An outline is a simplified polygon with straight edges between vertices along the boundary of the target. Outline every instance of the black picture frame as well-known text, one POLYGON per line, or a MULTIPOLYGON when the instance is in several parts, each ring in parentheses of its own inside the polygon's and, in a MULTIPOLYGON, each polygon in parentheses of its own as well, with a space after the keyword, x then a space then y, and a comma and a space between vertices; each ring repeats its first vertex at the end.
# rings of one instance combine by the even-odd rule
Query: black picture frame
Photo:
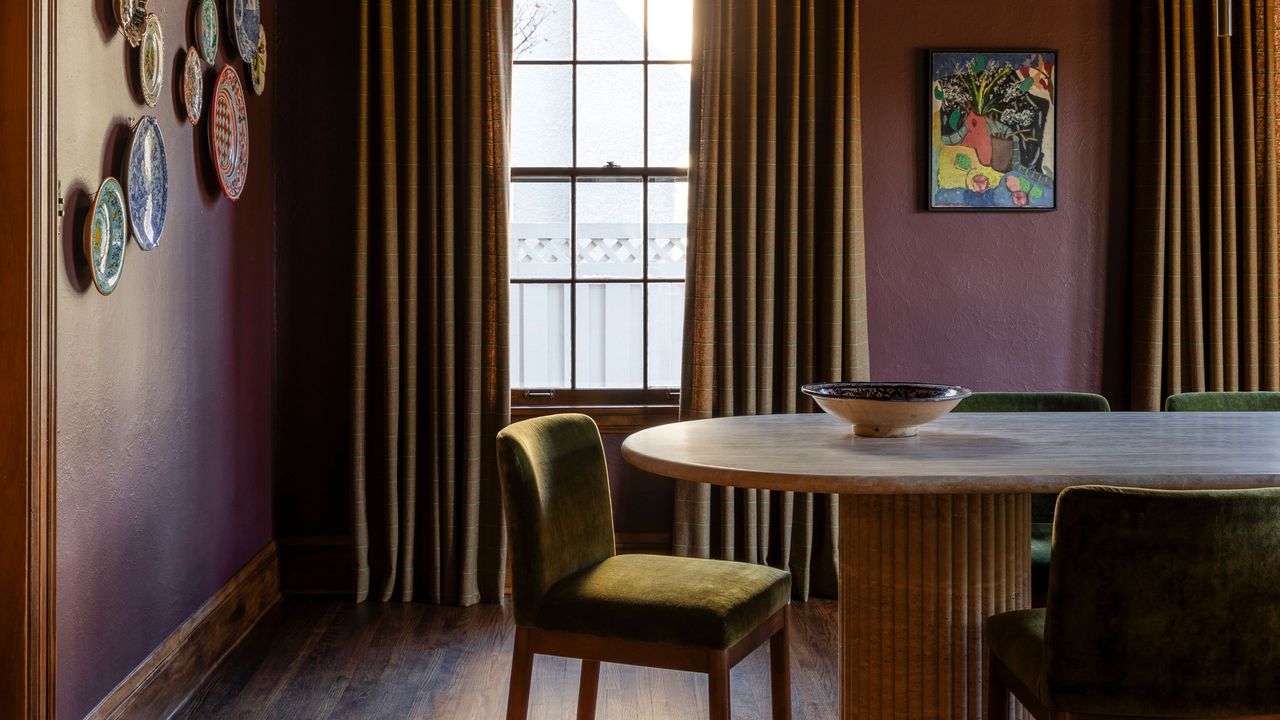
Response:
MULTIPOLYGON (((928 212, 1002 212, 1025 213, 1051 212, 1058 209, 1060 128, 1059 119, 1060 53, 1054 48, 1010 48, 931 48, 927 50, 924 74, 925 121, 924 134, 924 206, 928 212), (1018 84, 1030 81, 1031 89, 1010 110, 1032 112, 1032 127, 1005 137, 989 136, 989 140, 1008 141, 1008 169, 1004 171, 1006 157, 1002 154, 997 163, 994 149, 989 151, 991 164, 985 166, 978 159, 976 172, 985 178, 971 184, 967 178, 964 187, 939 187, 942 164, 950 154, 944 151, 960 144, 947 142, 943 117, 947 103, 938 97, 938 62, 961 61, 965 56, 993 58, 1009 67, 1016 78, 1025 67, 1031 71, 1018 84), (1050 149, 1029 168, 1021 155, 1036 142, 1044 143, 1047 138, 1051 141, 1050 149), (1044 80, 1048 84, 1039 86, 1048 93, 1048 108, 1040 108, 1034 88, 1044 80), (1008 184, 1010 176, 1017 179, 1022 189, 1014 191, 1008 184), (1051 199, 1037 205, 1036 188, 1051 199), (1002 187, 997 187, 990 177, 998 171, 1002 187), (977 201, 972 204, 946 202, 947 199, 977 201), (1011 56, 1017 56, 1019 65, 1011 65, 1011 56), (1036 117, 1037 112, 1044 112, 1043 123, 1036 117), (1039 126, 1040 138, 1031 131, 1039 126)), ((1002 134, 1013 128, 970 108, 965 124, 976 118, 988 134, 990 125, 999 125, 1002 134)), ((967 162, 974 163, 980 152, 971 147, 973 154, 967 162)), ((951 139, 959 133, 959 127, 952 123, 951 139)), ((1001 142, 1001 153, 1007 150, 1001 142)))

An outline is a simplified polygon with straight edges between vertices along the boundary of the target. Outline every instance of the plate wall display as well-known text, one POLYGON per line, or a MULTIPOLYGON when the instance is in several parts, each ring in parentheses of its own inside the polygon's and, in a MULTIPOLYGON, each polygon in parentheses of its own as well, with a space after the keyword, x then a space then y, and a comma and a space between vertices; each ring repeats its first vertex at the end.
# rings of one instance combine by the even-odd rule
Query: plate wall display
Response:
POLYGON ((242 59, 248 64, 252 65, 257 49, 260 35, 260 5, 259 0, 228 0, 230 5, 231 21, 235 44, 242 59))
POLYGON ((183 97, 188 121, 193 125, 198 123, 202 114, 203 91, 203 67, 199 52, 194 48, 188 48, 183 77, 183 97))
POLYGON ((108 295, 116 288, 121 273, 127 241, 127 223, 124 194, 119 182, 113 177, 108 177, 100 186, 86 219, 85 238, 85 254, 90 264, 94 285, 102 295, 108 295))
POLYGON ((143 250, 151 250, 158 246, 167 214, 168 172, 165 145, 158 122, 151 116, 144 116, 135 128, 128 158, 127 173, 127 193, 129 218, 135 240, 143 250))
POLYGON ((219 40, 219 20, 217 6, 215 0, 201 0, 198 6, 196 14, 196 35, 201 54, 205 60, 211 65, 215 64, 219 40))
POLYGON ((153 13, 146 16, 146 27, 141 46, 139 64, 140 80, 144 101, 149 107, 155 107, 158 102, 164 79, 164 56, 163 33, 157 16, 153 13))
POLYGON ((267 65, 267 46, 266 41, 267 33, 260 27, 259 40, 253 63, 250 66, 252 87, 255 95, 260 95, 264 92, 266 79, 267 65))
POLYGON ((115 0, 115 7, 119 29, 131 46, 137 47, 141 44, 145 30, 146 20, 146 10, 147 0, 115 0))
POLYGON ((249 159, 249 136, 244 91, 240 78, 234 67, 226 65, 219 75, 214 91, 210 109, 210 144, 214 157, 216 173, 225 195, 232 200, 238 199, 243 191, 247 175, 249 159))

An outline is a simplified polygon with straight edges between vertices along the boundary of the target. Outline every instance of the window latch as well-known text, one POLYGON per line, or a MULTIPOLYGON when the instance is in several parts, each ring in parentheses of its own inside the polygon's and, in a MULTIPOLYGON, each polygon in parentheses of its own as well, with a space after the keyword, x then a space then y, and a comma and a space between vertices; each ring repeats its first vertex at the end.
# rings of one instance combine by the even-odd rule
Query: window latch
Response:
POLYGON ((526 391, 525 395, 526 399, 532 399, 536 398, 549 399, 554 398, 555 394, 554 390, 532 390, 526 391))

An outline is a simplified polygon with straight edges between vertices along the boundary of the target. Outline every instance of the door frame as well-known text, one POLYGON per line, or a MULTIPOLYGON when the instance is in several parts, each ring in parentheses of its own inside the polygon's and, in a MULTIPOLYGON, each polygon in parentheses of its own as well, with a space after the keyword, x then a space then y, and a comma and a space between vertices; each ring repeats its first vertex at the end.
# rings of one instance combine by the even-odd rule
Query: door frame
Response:
POLYGON ((49 718, 55 715, 56 652, 55 647, 55 378, 57 219, 60 212, 54 152, 56 91, 55 0, 0 2, 0 121, 0 373, 6 379, 0 383, 0 657, 19 659, 0 664, 0 717, 49 718))

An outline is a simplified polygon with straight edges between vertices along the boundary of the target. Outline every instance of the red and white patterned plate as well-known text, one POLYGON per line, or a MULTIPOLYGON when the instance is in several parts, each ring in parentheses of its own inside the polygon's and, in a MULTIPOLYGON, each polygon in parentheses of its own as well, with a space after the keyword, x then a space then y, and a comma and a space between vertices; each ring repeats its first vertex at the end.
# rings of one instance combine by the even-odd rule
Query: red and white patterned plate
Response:
POLYGON ((210 109, 210 139, 217 175, 225 195, 232 200, 238 200, 243 190, 247 176, 249 159, 249 139, 244 90, 238 74, 231 65, 226 65, 220 73, 216 84, 210 109))

